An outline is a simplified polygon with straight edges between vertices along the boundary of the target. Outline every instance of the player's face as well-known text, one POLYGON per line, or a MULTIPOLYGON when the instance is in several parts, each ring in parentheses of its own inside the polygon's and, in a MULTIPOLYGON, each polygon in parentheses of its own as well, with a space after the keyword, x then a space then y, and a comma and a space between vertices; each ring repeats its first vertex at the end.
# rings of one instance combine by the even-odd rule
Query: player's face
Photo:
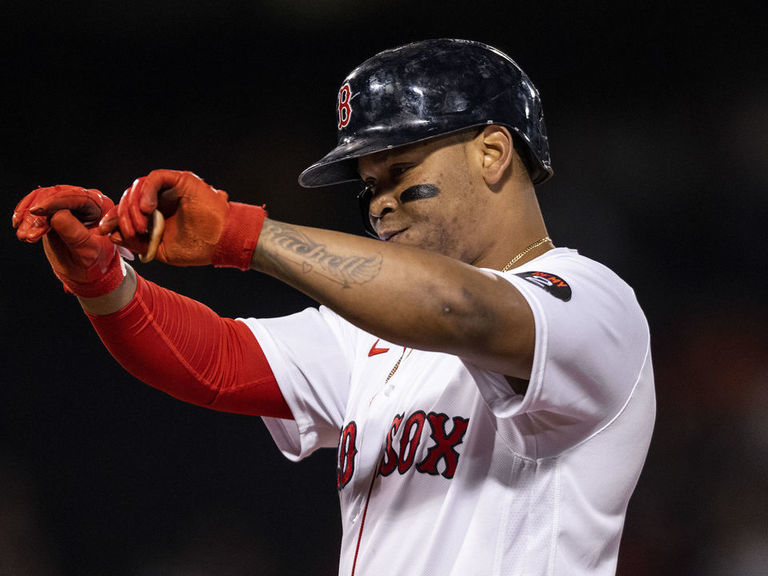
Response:
POLYGON ((483 220, 483 197, 475 191, 477 181, 477 163, 476 150, 472 146, 474 132, 434 139, 404 147, 363 157, 358 162, 358 171, 369 190, 370 198, 369 215, 372 226, 379 238, 384 241, 416 246, 472 263, 480 256, 480 247, 474 245, 474 232, 483 220))

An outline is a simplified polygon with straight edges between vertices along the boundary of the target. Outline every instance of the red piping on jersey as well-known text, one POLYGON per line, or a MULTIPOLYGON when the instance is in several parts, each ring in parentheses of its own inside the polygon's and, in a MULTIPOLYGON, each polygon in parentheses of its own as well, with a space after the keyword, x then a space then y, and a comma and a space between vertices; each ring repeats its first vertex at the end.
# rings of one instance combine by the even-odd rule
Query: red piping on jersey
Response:
POLYGON ((362 537, 365 521, 373 487, 375 480, 377 476, 377 472, 374 472, 373 476, 366 499, 365 507, 364 508, 359 531, 356 547, 352 570, 350 576, 354 576, 362 537))

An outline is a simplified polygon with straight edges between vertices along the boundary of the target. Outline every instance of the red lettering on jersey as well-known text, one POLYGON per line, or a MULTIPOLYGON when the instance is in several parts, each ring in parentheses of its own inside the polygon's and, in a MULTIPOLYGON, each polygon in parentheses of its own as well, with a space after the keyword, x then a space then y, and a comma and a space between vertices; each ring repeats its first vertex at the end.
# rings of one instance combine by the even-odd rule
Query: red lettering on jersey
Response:
POLYGON ((533 275, 534 276, 541 278, 547 281, 549 285, 553 285, 559 287, 563 287, 568 286, 562 279, 555 275, 547 273, 541 272, 534 272, 533 275))
POLYGON ((356 423, 353 421, 346 425, 341 434, 338 449, 337 484, 337 489, 340 490, 349 483, 354 473, 355 457, 357 453, 356 444, 356 436, 357 430, 356 423))
POLYGON ((453 478, 457 467, 459 455, 455 447, 461 444, 469 423, 469 419, 458 417, 453 417, 453 428, 450 434, 446 434, 445 425, 448 419, 448 415, 431 412, 428 416, 431 429, 431 437, 436 443, 429 449, 425 458, 417 466, 417 470, 431 475, 438 475, 437 464, 444 459, 445 465, 442 475, 446 478, 453 478))
POLYGON ((429 423, 431 431, 430 436, 434 443, 428 449, 425 457, 415 467, 416 471, 436 476, 441 475, 448 479, 453 478, 457 469, 460 455, 456 449, 462 443, 469 424, 469 418, 452 417, 453 426, 449 434, 445 429, 449 418, 446 414, 418 411, 411 414, 405 421, 402 414, 395 415, 387 435, 384 453, 381 459, 378 472, 382 476, 389 476, 396 470, 403 474, 413 467, 416 453, 420 444, 425 423, 429 423), (399 451, 395 449, 396 437, 399 433, 399 451), (441 460, 444 464, 442 472, 438 470, 441 460))
POLYGON ((349 124, 351 118, 352 108, 350 103, 351 97, 351 89, 349 83, 345 83, 339 91, 338 98, 338 128, 339 130, 345 127, 349 124))
POLYGON ((399 414, 394 418, 386 439, 386 445, 379 469, 379 473, 383 476, 389 476, 397 467, 398 461, 398 457, 393 447, 393 437, 397 432, 403 419, 403 415, 399 414))
POLYGON ((412 466, 415 456, 415 454, 421 439, 421 435, 425 422, 426 415, 423 411, 419 411, 412 414, 405 423, 403 427, 403 432, 401 437, 398 467, 398 471, 403 474, 412 466), (412 435, 411 431, 415 426, 415 431, 412 435))

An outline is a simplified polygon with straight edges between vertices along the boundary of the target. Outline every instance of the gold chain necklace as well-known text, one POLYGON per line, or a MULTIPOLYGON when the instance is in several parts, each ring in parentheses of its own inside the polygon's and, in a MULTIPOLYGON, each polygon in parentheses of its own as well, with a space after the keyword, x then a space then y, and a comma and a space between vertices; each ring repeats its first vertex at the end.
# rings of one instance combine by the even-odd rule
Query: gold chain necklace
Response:
MULTIPOLYGON (((403 351, 393 367, 387 376, 384 382, 385 387, 384 390, 384 395, 388 397, 391 391, 395 387, 389 383, 390 379, 394 376, 404 359, 405 359, 410 355, 413 350, 409 348, 403 347, 403 351)), ((378 394, 378 391, 374 393, 369 402, 369 406, 370 406, 378 394)))
POLYGON ((385 380, 386 385, 394 375, 400 366, 401 363, 406 356, 406 349, 408 352, 408 357, 412 350, 404 347, 401 355, 392 369, 385 380))
POLYGON ((515 263, 528 253, 538 247, 548 242, 553 242, 549 236, 546 236, 533 243, 526 248, 518 254, 511 260, 501 269, 501 272, 505 272, 512 268, 515 263))

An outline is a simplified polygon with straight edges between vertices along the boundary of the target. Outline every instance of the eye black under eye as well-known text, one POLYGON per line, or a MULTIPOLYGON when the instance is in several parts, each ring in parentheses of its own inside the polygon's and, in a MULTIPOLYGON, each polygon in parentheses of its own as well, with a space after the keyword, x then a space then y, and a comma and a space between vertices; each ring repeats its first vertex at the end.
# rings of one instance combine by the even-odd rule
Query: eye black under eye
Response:
POLYGON ((432 184, 420 184, 409 187, 400 194, 400 202, 403 204, 414 201, 427 199, 437 197, 440 193, 440 189, 436 186, 432 184))

